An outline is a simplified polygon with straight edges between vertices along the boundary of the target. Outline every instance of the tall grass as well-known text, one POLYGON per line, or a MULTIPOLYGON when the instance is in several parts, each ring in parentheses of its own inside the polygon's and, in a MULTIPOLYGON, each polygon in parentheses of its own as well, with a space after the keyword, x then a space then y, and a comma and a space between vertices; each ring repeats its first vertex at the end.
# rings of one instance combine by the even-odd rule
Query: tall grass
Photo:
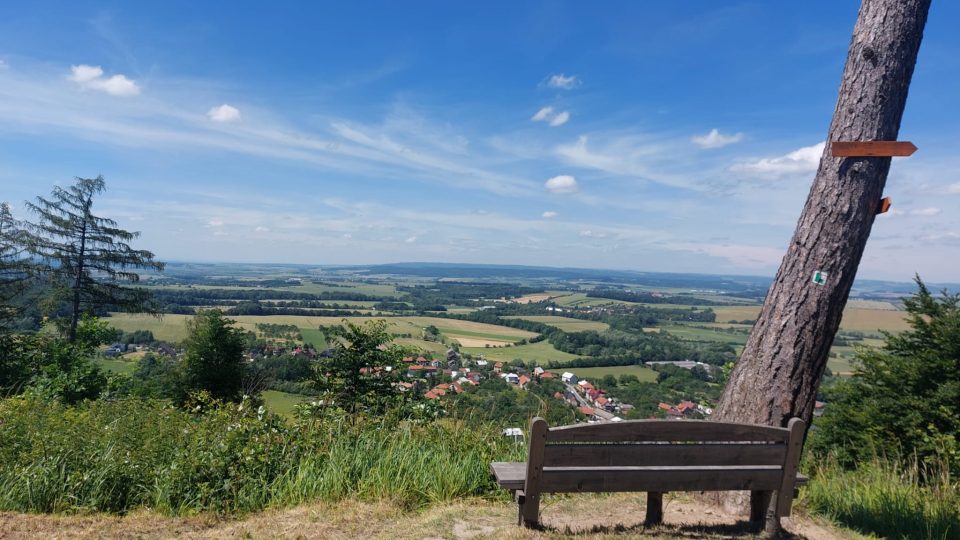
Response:
POLYGON ((946 462, 939 467, 923 468, 914 462, 906 463, 884 458, 875 458, 871 461, 863 463, 855 470, 845 470, 832 458, 815 465, 809 486, 801 492, 802 502, 812 512, 827 516, 841 524, 859 531, 887 538, 919 538, 952 540, 960 539, 960 487, 950 477, 946 462))
POLYGON ((386 420, 353 421, 305 419, 290 423, 278 417, 234 405, 215 406, 203 405, 190 412, 152 401, 99 401, 73 408, 26 398, 0 400, 0 510, 39 512, 101 511, 122 513, 139 508, 150 508, 166 514, 180 515, 201 512, 239 513, 318 500, 334 501, 345 498, 390 499, 409 508, 467 496, 500 496, 488 472, 489 461, 522 459, 523 449, 504 439, 495 427, 445 420, 424 424, 386 420))

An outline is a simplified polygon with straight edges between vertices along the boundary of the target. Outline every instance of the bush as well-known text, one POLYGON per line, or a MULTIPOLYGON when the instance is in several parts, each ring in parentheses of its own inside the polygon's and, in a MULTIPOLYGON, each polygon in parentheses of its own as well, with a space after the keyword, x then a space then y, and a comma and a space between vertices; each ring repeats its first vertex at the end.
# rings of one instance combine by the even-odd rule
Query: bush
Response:
POLYGON ((323 419, 302 417, 292 423, 250 406, 250 402, 223 404, 201 394, 186 411, 159 400, 99 400, 74 407, 24 396, 0 400, 0 511, 55 512, 128 512, 141 507, 176 515, 200 512, 241 513, 317 500, 334 501, 348 497, 372 500, 387 498, 411 507, 468 496, 501 496, 487 470, 490 460, 520 460, 525 450, 502 437, 496 427, 447 420, 425 423, 362 419, 349 422, 343 417, 323 419))
POLYGON ((813 512, 827 516, 844 525, 866 533, 888 538, 919 538, 960 539, 960 492, 957 485, 951 483, 946 462, 934 467, 917 466, 916 461, 909 463, 878 458, 862 462, 856 470, 845 469, 836 459, 829 458, 819 462, 814 469, 810 483, 801 493, 801 503, 813 512))

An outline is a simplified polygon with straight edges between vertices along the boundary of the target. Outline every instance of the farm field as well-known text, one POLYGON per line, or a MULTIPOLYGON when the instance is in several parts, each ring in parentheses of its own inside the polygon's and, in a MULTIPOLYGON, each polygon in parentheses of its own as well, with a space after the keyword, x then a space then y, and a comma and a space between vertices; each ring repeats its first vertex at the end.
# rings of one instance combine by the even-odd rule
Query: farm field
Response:
POLYGON ((608 299, 596 298, 587 297, 585 293, 558 292, 552 299, 558 306, 587 307, 601 305, 607 305, 616 303, 625 304, 630 304, 630 302, 616 301, 608 299))
POLYGON ((563 362, 577 358, 577 356, 557 350, 548 341, 544 340, 536 343, 511 347, 495 348, 464 347, 460 350, 475 356, 483 355, 487 360, 502 361, 508 361, 516 359, 527 361, 535 361, 544 365, 551 360, 563 362))
POLYGON ((609 329, 609 325, 603 322, 583 320, 559 316, 527 316, 507 316, 502 318, 509 319, 521 319, 531 321, 544 323, 566 332, 576 332, 592 330, 602 332, 609 329))
MULTIPOLYGON (((418 338, 426 326, 435 325, 444 335, 469 337, 510 343, 538 336, 534 333, 518 329, 477 322, 427 317, 383 317, 388 324, 388 331, 394 334, 408 334, 418 338)), ((152 331, 157 339, 173 342, 182 341, 186 335, 186 321, 192 316, 188 315, 165 315, 161 318, 138 314, 114 313, 107 321, 110 325, 123 331, 148 330, 152 331)), ((305 339, 309 339, 316 344, 323 334, 317 330, 320 325, 326 326, 341 324, 344 318, 338 317, 276 315, 272 316, 236 316, 231 318, 237 321, 237 326, 246 330, 254 330, 257 323, 289 324, 299 327, 305 339)), ((359 323, 377 319, 372 317, 347 317, 348 322, 359 323)))
POLYGON ((564 368, 563 371, 568 371, 576 374, 578 378, 583 379, 594 380, 599 379, 609 374, 618 377, 624 374, 636 375, 641 382, 656 382, 657 374, 654 370, 643 366, 633 365, 627 366, 590 367, 586 368, 564 368))
MULTIPOLYGON (((902 311, 895 311, 888 309, 867 309, 848 306, 845 310, 840 326, 841 330, 871 332, 875 332, 879 329, 895 332, 903 331, 909 328, 905 318, 906 313, 902 311)), ((716 323, 728 323, 732 321, 749 320, 754 320, 759 316, 760 306, 714 306, 713 310, 717 314, 716 323)))
POLYGON ((693 341, 704 341, 730 343, 736 345, 742 345, 746 343, 747 335, 738 333, 727 333, 704 328, 700 328, 679 324, 662 325, 659 327, 663 331, 673 335, 681 339, 693 341))
POLYGON ((326 338, 323 332, 316 328, 300 328, 300 333, 305 343, 311 344, 318 350, 324 350, 327 346, 326 338))
POLYGON ((523 304, 541 302, 550 299, 551 295, 547 293, 541 293, 528 295, 512 299, 511 302, 523 304))

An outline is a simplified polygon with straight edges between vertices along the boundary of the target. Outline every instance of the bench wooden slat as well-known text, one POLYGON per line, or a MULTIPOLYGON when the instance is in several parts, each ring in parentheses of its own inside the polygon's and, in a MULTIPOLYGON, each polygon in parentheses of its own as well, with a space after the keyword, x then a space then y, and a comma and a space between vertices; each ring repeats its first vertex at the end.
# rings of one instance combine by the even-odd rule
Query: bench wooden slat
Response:
POLYGON ((548 429, 546 442, 595 442, 599 441, 614 442, 674 441, 706 442, 711 441, 758 441, 786 443, 790 433, 788 429, 768 426, 715 422, 693 421, 634 420, 621 422, 565 426, 548 429))
POLYGON ((778 443, 768 444, 715 443, 671 444, 642 443, 636 444, 579 444, 548 444, 545 449, 545 466, 550 467, 577 466, 607 466, 630 465, 659 466, 705 466, 714 465, 723 466, 746 465, 783 465, 787 450, 786 445, 778 443))
POLYGON ((524 489, 527 467, 526 462, 491 462, 490 468, 500 486, 506 489, 515 490, 520 490, 524 489))
POLYGON ((597 492, 652 491, 657 492, 719 490, 773 490, 779 488, 782 480, 782 468, 777 466, 756 466, 752 467, 648 467, 544 468, 540 489, 545 492, 597 492))

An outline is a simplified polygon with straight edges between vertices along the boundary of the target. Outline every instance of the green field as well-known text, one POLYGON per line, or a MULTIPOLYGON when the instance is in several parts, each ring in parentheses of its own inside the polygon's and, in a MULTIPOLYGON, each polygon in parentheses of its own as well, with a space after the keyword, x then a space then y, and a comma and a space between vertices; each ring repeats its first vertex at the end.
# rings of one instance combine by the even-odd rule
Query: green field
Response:
POLYGON ((746 343, 747 335, 738 333, 734 334, 729 334, 724 332, 703 328, 699 328, 680 324, 660 325, 661 330, 684 340, 716 342, 729 343, 735 345, 742 345, 746 343))
POLYGON ((116 358, 95 357, 93 362, 102 369, 106 371, 128 375, 132 374, 138 365, 138 360, 127 360, 116 358))
POLYGON ((623 366, 593 367, 585 368, 565 368, 564 371, 568 371, 576 374, 579 379, 599 379, 609 374, 619 377, 620 375, 627 374, 636 375, 641 382, 656 382, 657 376, 657 372, 647 367, 635 365, 623 366))
POLYGON ((609 329, 609 325, 603 322, 583 320, 559 316, 527 316, 512 316, 502 317, 505 319, 520 319, 543 323, 557 328, 563 331, 568 332, 595 331, 602 332, 609 329))
POLYGON ((548 291, 552 296, 551 300, 559 306, 582 307, 588 307, 600 305, 606 305, 618 303, 621 304, 631 304, 630 302, 618 301, 608 299, 587 297, 586 293, 572 293, 560 291, 556 292, 552 292, 548 291))
POLYGON ((293 415, 296 405, 309 400, 310 398, 301 395, 288 393, 274 390, 267 390, 262 393, 265 408, 271 412, 288 417, 293 415))
POLYGON ((300 333, 305 343, 310 343, 318 350, 322 350, 328 347, 324 333, 318 329, 314 328, 301 328, 300 333))
POLYGON ((483 355, 487 360, 502 361, 510 361, 516 359, 527 361, 533 361, 543 364, 550 360, 561 362, 572 360, 578 356, 556 350, 549 341, 545 340, 536 343, 518 346, 498 348, 468 347, 461 348, 461 350, 475 356, 483 355))

